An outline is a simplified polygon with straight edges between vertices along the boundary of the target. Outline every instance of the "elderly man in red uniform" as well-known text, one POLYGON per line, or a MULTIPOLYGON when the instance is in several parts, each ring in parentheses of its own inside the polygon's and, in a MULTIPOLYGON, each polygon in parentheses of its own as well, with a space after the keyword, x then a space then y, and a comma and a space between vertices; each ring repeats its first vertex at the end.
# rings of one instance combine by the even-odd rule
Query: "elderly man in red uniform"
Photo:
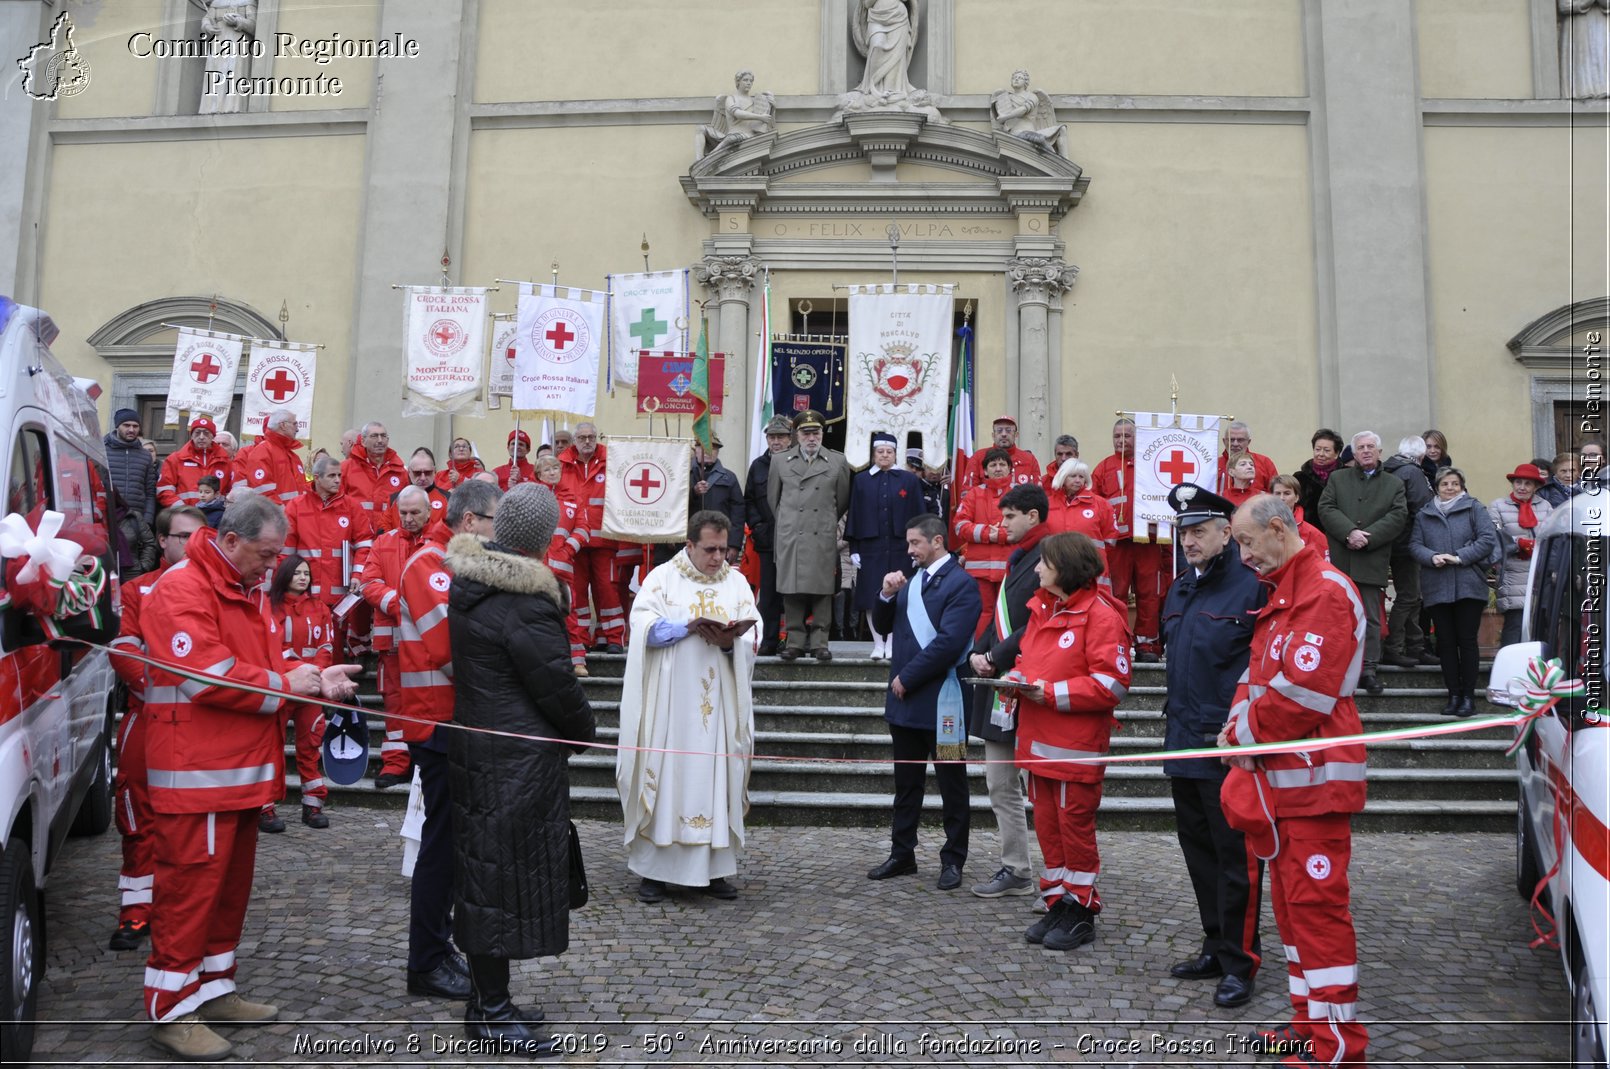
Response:
MULTIPOLYGON (((417 447, 406 464, 409 484, 426 492, 429 503, 431 523, 445 523, 446 510, 450 492, 439 487, 434 453, 426 447, 417 447)), ((396 528, 399 524, 396 508, 396 501, 398 494, 393 494, 384 511, 377 520, 375 532, 379 533, 396 528)))
POLYGON ((142 611, 142 636, 151 656, 181 669, 276 693, 269 696, 152 667, 146 692, 148 784, 156 821, 152 949, 145 972, 142 1006, 154 1022, 153 1041, 182 1060, 212 1060, 226 1056, 233 1047, 206 1023, 248 1023, 274 1019, 277 1007, 245 1001, 235 990, 236 954, 252 885, 260 807, 284 795, 284 707, 291 697, 349 698, 355 690, 349 664, 325 669, 284 660, 280 635, 257 586, 284 546, 286 522, 279 506, 255 494, 229 507, 215 536, 205 527, 193 534, 185 561, 168 569, 147 597, 142 611))
POLYGON ((407 482, 405 465, 398 453, 389 446, 389 433, 382 423, 372 421, 364 425, 361 439, 341 465, 341 487, 377 519, 393 497, 407 482))
POLYGON ((525 431, 515 430, 508 435, 507 443, 510 459, 509 463, 494 468, 500 489, 506 492, 511 486, 536 481, 534 466, 526 458, 531 448, 531 438, 525 431))
POLYGON ((1157 543, 1157 524, 1147 524, 1145 532, 1133 530, 1135 421, 1126 417, 1114 423, 1112 434, 1114 453, 1100 462, 1091 476, 1092 489, 1110 503, 1117 537, 1107 552, 1107 565, 1114 598, 1126 607, 1131 589, 1136 597, 1135 639, 1137 663, 1158 663, 1161 652, 1161 606, 1172 576, 1171 546, 1157 543))
POLYGON ((313 578, 309 593, 318 597, 333 609, 348 593, 361 588, 364 568, 372 546, 373 535, 370 516, 356 500, 342 490, 339 462, 326 454, 314 460, 314 484, 286 506, 288 529, 285 550, 308 559, 313 578))
MULTIPOLYGON (((1367 1031, 1357 1020, 1358 980, 1357 945, 1350 909, 1351 815, 1364 809, 1366 760, 1362 743, 1259 757, 1230 757, 1234 769, 1223 790, 1226 813, 1243 812, 1231 825, 1247 829, 1247 814, 1273 814, 1248 830, 1250 846, 1274 833, 1276 850, 1269 866, 1272 905, 1284 946, 1294 1015, 1291 1024, 1259 1034, 1268 1047, 1288 1055, 1281 1064, 1364 1065, 1367 1031), (1248 806, 1235 803, 1251 794, 1248 806)), ((1357 735, 1362 727, 1353 696, 1363 663, 1364 606, 1351 580, 1304 544, 1289 506, 1265 493, 1239 507, 1231 525, 1243 559, 1273 589, 1253 631, 1250 662, 1218 742, 1223 747, 1357 735)))
POLYGON ((614 579, 617 542, 603 538, 601 531, 605 493, 606 447, 600 444, 596 425, 583 421, 575 427, 572 445, 563 450, 559 458, 563 467, 559 495, 570 497, 578 506, 577 530, 586 529, 589 538, 574 558, 572 599, 579 616, 587 604, 590 589, 598 641, 605 643, 605 653, 624 653, 625 623, 621 597, 614 579))
POLYGON ((1227 446, 1218 459, 1217 469, 1218 479, 1217 492, 1222 496, 1230 484, 1227 469, 1229 455, 1236 453, 1245 453, 1253 459, 1255 472, 1253 485, 1258 492, 1269 492, 1270 481, 1280 474, 1278 467, 1270 457, 1251 451, 1250 446, 1251 439, 1250 430, 1246 422, 1238 420, 1230 423, 1227 430, 1227 446))
POLYGON ((140 624, 141 605, 159 577, 185 557, 188 540, 197 530, 207 526, 205 516, 194 506, 175 506, 156 515, 156 532, 162 556, 157 569, 122 583, 122 605, 119 636, 111 642, 111 664, 128 691, 127 705, 119 727, 117 772, 114 781, 115 814, 121 838, 122 858, 118 884, 121 898, 118 925, 109 942, 109 950, 134 950, 149 931, 153 881, 152 813, 146 773, 146 719, 143 708, 146 680, 146 665, 115 651, 144 655, 146 651, 140 624))
POLYGON ((281 409, 270 413, 264 419, 264 433, 254 444, 239 451, 234 459, 233 476, 236 484, 243 484, 285 507, 308 490, 308 482, 303 464, 297 451, 301 446, 297 433, 297 419, 293 412, 281 409))
POLYGON ((212 474, 220 480, 220 494, 227 494, 232 484, 231 461, 224 448, 215 442, 217 428, 212 419, 203 416, 194 418, 189 425, 189 441, 165 459, 158 477, 156 491, 158 508, 166 508, 177 504, 196 505, 199 499, 199 479, 212 474))
POLYGON ((996 418, 992 425, 992 442, 974 453, 969 459, 963 471, 956 474, 958 483, 954 491, 954 500, 959 502, 971 488, 986 481, 985 458, 992 449, 1004 449, 1011 457, 1010 487, 1042 478, 1040 462, 1032 453, 1017 446, 1018 428, 1016 420, 1007 414, 996 418))

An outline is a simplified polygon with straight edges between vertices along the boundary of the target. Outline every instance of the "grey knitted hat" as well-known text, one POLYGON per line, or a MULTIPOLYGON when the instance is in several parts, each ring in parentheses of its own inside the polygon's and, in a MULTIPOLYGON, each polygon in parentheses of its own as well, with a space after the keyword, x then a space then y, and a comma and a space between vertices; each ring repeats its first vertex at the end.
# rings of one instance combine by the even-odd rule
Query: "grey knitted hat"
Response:
POLYGON ((527 482, 518 485, 501 497, 494 519, 494 541, 508 549, 539 558, 545 554, 557 526, 559 515, 559 505, 553 492, 543 484, 527 482))

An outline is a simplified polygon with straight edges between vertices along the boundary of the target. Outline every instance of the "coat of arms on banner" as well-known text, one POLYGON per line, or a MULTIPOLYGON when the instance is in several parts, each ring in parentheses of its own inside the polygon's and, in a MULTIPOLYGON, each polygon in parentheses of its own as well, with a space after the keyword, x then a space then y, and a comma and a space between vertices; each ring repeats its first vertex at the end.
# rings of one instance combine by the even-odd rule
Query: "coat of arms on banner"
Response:
POLYGON ((923 448, 943 452, 948 435, 950 369, 954 311, 951 286, 921 285, 850 286, 849 295, 849 386, 845 398, 848 415, 845 454, 853 468, 871 463, 870 437, 875 431, 893 434, 900 442, 921 441, 923 448))
POLYGON ((935 354, 917 354, 915 345, 908 341, 895 340, 886 344, 881 354, 864 353, 860 354, 875 391, 895 407, 915 399, 923 390, 936 360, 935 354))

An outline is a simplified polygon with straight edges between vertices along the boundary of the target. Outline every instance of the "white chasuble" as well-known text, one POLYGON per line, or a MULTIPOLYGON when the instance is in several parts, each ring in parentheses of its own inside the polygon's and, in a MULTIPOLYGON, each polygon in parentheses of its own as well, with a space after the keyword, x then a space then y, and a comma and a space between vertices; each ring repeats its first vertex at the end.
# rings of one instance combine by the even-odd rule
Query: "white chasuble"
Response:
POLYGON ((652 571, 632 606, 630 644, 622 691, 616 777, 622 802, 629 869, 639 876, 685 886, 704 886, 715 878, 734 875, 743 840, 753 729, 752 682, 756 629, 739 636, 728 654, 692 633, 668 646, 650 647, 649 630, 659 619, 685 625, 700 617, 726 622, 759 619, 749 584, 737 570, 725 565, 715 577, 700 573, 684 552, 652 571))

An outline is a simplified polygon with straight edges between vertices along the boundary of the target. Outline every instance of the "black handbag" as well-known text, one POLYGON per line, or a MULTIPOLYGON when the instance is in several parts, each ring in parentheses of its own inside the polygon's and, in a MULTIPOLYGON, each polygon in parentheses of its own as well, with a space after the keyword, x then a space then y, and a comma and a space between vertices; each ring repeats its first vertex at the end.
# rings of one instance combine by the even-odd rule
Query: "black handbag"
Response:
POLYGON ((589 893, 578 829, 573 821, 569 823, 569 842, 568 846, 569 864, 569 907, 572 911, 586 905, 589 899, 589 893))

